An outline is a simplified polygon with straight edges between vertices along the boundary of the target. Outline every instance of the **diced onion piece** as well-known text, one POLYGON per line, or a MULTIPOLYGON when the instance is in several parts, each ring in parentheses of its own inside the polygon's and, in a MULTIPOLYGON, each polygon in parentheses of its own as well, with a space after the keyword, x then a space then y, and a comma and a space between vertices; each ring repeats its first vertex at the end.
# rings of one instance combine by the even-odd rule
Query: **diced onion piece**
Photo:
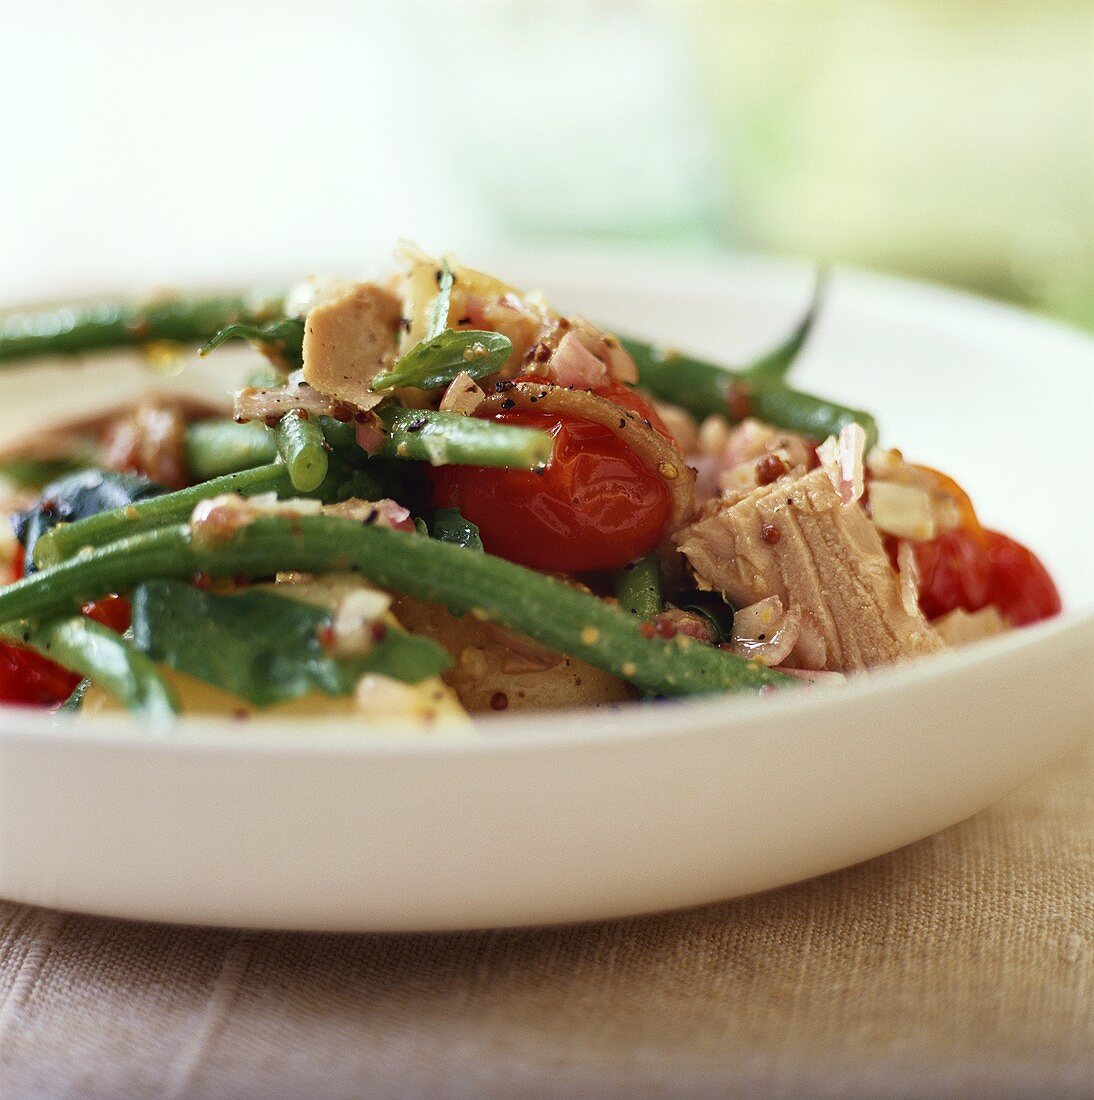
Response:
POLYGON ((897 554, 897 566, 899 574, 899 587, 902 606, 907 614, 912 617, 919 615, 919 573, 914 551, 910 543, 902 540, 898 545, 897 554))
POLYGON ((783 667, 779 670, 788 675, 811 684, 832 686, 846 682, 846 676, 842 673, 837 671, 802 669, 783 667))
POLYGON ((415 529, 410 512, 396 501, 386 498, 376 501, 367 501, 356 498, 350 498, 344 501, 333 504, 322 506, 321 514, 352 520, 365 525, 373 525, 387 527, 398 530, 411 531, 415 529))
POLYGON ((467 372, 461 371, 448 386, 439 404, 440 411, 469 416, 474 413, 485 398, 484 392, 467 372))
POLYGON ((778 665, 789 656, 797 641, 801 630, 801 613, 796 608, 785 611, 780 597, 772 595, 736 612, 729 645, 734 651, 769 667, 778 665))
POLYGON ((685 455, 693 453, 698 447, 698 427, 694 419, 686 410, 674 405, 652 400, 651 403, 677 445, 685 455))
POLYGON ((291 383, 284 386, 268 388, 260 387, 248 387, 236 393, 234 401, 234 416, 237 421, 261 420, 265 421, 282 416, 292 410, 304 410, 310 414, 323 415, 336 415, 347 408, 345 404, 323 393, 304 383, 291 383))
POLYGON ((470 724, 466 712, 451 689, 438 678, 430 678, 415 685, 410 685, 379 674, 366 674, 357 684, 355 695, 358 709, 369 718, 378 722, 392 722, 417 726, 434 726, 444 729, 455 726, 457 730, 467 729, 470 724))
POLYGON ((879 446, 874 446, 866 457, 866 467, 873 478, 882 479, 893 479, 899 477, 901 473, 907 466, 900 451, 894 448, 883 449, 879 446))
POLYGON ((604 385, 608 378, 607 365, 589 350, 575 332, 570 331, 563 336, 551 357, 542 369, 549 379, 561 386, 584 390, 591 390, 604 385))
POLYGON ((914 541, 926 541, 935 537, 936 528, 930 495, 923 488, 882 480, 873 480, 870 486, 870 508, 873 521, 879 530, 897 537, 914 541))
POLYGON ((725 450, 730 438, 730 426, 726 417, 716 414, 712 414, 702 421, 698 433, 698 449, 703 455, 713 457, 721 456, 725 450))
POLYGON ((376 414, 371 411, 363 415, 363 419, 359 419, 356 425, 355 435, 357 444, 364 452, 370 455, 376 455, 381 449, 385 439, 385 432, 376 414))
POLYGON ((953 647, 958 647, 1004 633, 1010 628, 998 610, 993 604, 971 613, 961 608, 957 608, 932 622, 932 626, 947 644, 953 647))
POLYGON ((841 503, 846 506, 860 499, 864 489, 864 463, 866 436, 864 429, 857 422, 844 426, 837 437, 830 436, 817 448, 817 456, 841 498, 841 503))
POLYGON ((369 651, 376 643, 377 635, 374 628, 384 617, 391 605, 392 598, 388 593, 364 587, 347 592, 338 603, 331 618, 331 652, 340 657, 359 656, 369 651))

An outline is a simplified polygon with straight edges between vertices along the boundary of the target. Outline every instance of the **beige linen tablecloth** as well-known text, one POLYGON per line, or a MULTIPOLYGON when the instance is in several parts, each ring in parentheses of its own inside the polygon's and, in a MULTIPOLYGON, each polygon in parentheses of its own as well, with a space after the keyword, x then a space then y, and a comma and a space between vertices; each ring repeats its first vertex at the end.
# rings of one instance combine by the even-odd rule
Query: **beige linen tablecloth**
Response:
POLYGON ((581 927, 446 935, 361 936, 231 932, 129 924, 6 905, 0 907, 0 1096, 66 1098, 236 1097, 723 1096, 778 1097, 1094 1097, 1094 745, 991 809, 931 839, 855 868, 758 897, 672 914, 581 927))

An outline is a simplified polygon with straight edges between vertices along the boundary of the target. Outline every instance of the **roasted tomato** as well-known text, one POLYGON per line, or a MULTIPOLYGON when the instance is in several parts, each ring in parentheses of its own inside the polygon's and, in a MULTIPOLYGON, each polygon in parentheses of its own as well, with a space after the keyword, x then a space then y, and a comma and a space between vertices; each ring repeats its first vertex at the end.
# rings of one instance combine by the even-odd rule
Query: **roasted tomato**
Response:
POLYGON ((515 409, 493 414, 498 421, 545 430, 554 436, 554 455, 548 467, 539 473, 478 467, 440 467, 431 471, 434 504, 457 508, 478 527, 486 550, 512 561, 545 571, 582 572, 616 569, 653 548, 661 538, 670 513, 670 496, 661 481, 647 470, 631 449, 606 427, 584 419, 515 409))
POLYGON ((1045 568, 1031 551, 1007 536, 982 528, 957 527, 930 541, 914 544, 914 552, 920 575, 920 606, 929 620, 958 608, 973 612, 993 604, 1012 625, 1019 626, 1045 619, 1059 612, 1061 605, 1057 590, 1045 568))

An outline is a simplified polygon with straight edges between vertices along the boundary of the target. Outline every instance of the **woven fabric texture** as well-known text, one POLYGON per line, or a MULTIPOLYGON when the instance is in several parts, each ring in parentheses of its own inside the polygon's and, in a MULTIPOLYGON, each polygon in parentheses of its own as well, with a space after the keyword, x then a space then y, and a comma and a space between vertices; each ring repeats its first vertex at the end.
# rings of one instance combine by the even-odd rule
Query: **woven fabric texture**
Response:
POLYGON ((218 931, 133 924, 0 904, 0 1094, 7 1100, 30 1098, 228 1098, 749 1096, 775 1098, 1094 1097, 1094 744, 997 805, 942 834, 860 866, 768 894, 684 912, 577 927, 447 935, 353 936, 218 931))

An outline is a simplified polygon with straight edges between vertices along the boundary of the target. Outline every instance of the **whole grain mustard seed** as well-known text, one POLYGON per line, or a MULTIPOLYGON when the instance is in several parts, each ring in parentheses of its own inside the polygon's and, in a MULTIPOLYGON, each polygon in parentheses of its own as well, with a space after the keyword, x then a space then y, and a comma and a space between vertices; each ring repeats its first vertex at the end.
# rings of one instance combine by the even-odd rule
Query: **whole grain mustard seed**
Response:
POLYGON ((595 627, 587 626, 582 629, 580 637, 583 644, 591 646, 596 644, 600 638, 600 631, 595 627))

